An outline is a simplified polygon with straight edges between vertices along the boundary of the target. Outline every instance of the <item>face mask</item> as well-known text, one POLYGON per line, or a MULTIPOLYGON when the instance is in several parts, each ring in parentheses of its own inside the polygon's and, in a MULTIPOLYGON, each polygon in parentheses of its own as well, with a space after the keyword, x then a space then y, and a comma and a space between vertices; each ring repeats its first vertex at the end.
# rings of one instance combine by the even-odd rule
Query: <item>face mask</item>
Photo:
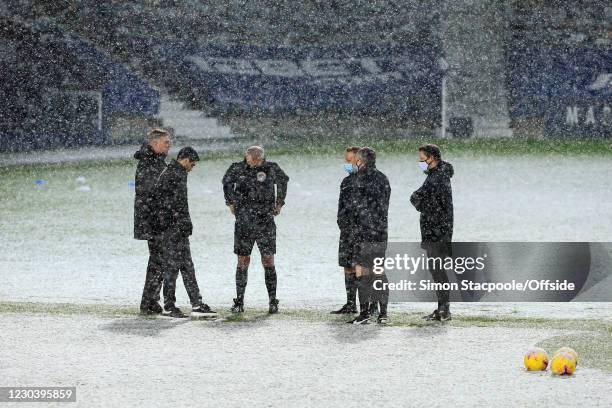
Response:
POLYGON ((350 163, 345 163, 344 165, 344 169, 348 174, 352 174, 357 172, 357 170, 356 166, 350 163))
POLYGON ((428 170, 428 166, 429 166, 427 162, 425 161, 420 161, 419 164, 419 166, 422 171, 426 171, 428 170))

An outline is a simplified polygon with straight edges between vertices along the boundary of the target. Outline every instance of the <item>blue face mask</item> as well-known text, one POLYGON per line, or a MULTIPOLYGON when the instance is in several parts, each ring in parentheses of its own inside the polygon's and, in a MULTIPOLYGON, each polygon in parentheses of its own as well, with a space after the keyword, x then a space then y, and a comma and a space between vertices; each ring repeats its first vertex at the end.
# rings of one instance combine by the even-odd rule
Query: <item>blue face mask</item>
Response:
POLYGON ((357 171, 357 170, 356 166, 350 163, 345 163, 343 166, 344 169, 347 173, 352 174, 356 173, 357 171))
POLYGON ((428 166, 429 166, 427 162, 425 161, 420 161, 419 164, 419 166, 422 171, 426 171, 428 170, 428 166))

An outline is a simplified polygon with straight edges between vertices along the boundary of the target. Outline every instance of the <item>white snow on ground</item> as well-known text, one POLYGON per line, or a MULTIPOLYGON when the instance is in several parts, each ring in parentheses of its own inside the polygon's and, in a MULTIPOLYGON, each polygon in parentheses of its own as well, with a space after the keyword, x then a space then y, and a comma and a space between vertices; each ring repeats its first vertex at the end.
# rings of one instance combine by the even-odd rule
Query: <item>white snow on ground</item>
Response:
MULTIPOLYGON (((134 164, 97 164, 87 167, 66 167, 54 169, 33 166, 29 172, 18 172, 0 185, 0 245, 0 272, 3 282, 0 288, 0 300, 81 303, 138 304, 141 294, 147 258, 146 242, 132 240, 133 216, 133 187, 128 186, 136 169, 134 164), (79 191, 76 179, 84 176, 91 191, 79 191), (38 187, 33 182, 43 178, 49 183, 38 187)), ((516 157, 450 155, 445 158, 454 163, 455 241, 612 241, 612 159, 605 157, 590 158, 533 155, 516 157)), ((286 207, 277 219, 278 238, 277 268, 279 276, 278 294, 282 307, 338 307, 344 299, 343 271, 337 266, 337 239, 336 213, 339 185, 344 175, 340 151, 338 157, 287 155, 268 158, 279 163, 291 177, 286 207)), ((235 258, 233 252, 233 220, 224 204, 220 180, 232 160, 218 159, 203 161, 189 177, 190 207, 195 230, 191 242, 198 279, 206 301, 212 304, 229 306, 234 293, 235 258)), ((420 241, 418 215, 409 202, 409 195, 422 183, 424 176, 418 169, 415 155, 380 154, 378 167, 390 177, 392 190, 390 216, 390 241, 420 241)), ((247 306, 265 306, 267 299, 259 257, 255 249, 250 272, 246 298, 247 306)), ((177 292, 180 304, 188 303, 180 282, 177 292)), ((559 306, 559 310, 579 310, 559 306)))
POLYGON ((0 166, 10 166, 34 164, 45 164, 75 162, 80 162, 94 160, 124 159, 131 156, 138 146, 134 145, 126 145, 124 146, 92 147, 84 147, 77 149, 72 149, 68 148, 62 149, 42 151, 32 151, 9 153, 0 153, 0 166))
MULTIPOLYGON (((51 150, 15 152, 7 153, 6 152, 0 153, 0 167, 7 166, 32 165, 47 164, 94 162, 99 162, 105 160, 123 160, 127 158, 131 158, 133 154, 141 145, 130 144, 125 145, 97 146, 86 146, 78 148, 62 148, 51 150)), ((217 151, 230 149, 232 144, 219 142, 206 141, 206 150, 210 151, 212 150, 217 151)), ((173 146, 170 153, 176 155, 179 149, 177 146, 173 146)), ((199 141, 195 141, 194 147, 203 144, 199 141)))
MULTIPOLYGON (((516 318, 575 319, 583 319, 612 320, 612 302, 559 302, 555 303, 549 302, 497 302, 493 303, 479 302, 452 302, 452 311, 455 317, 462 316, 506 316, 516 318)), ((422 313, 424 311, 430 312, 435 305, 432 303, 412 302, 394 304, 390 307, 391 312, 397 311, 422 313)))
POLYGON ((561 378, 545 373, 527 373, 522 367, 522 355, 529 346, 558 333, 554 330, 439 326, 412 328, 361 326, 270 318, 248 323, 229 323, 137 318, 102 318, 90 316, 12 315, 0 315, 0 333, 10 332, 11 336, 3 336, 0 351, 0 376, 3 385, 35 386, 77 386, 77 406, 89 407, 104 406, 228 407, 261 406, 325 406, 359 407, 378 406, 453 407, 496 406, 500 407, 563 406, 608 407, 612 405, 612 375, 579 366, 573 377, 561 378))

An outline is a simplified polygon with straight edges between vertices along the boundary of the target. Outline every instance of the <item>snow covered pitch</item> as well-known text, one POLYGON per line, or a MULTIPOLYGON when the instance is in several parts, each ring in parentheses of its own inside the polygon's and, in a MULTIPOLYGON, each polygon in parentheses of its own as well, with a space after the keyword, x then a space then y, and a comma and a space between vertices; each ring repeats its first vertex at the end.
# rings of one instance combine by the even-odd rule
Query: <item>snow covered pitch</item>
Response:
MULTIPOLYGON (((223 201, 220 178, 233 158, 204 160, 189 177, 190 205, 195 232, 191 240, 197 275, 206 301, 222 313, 224 320, 215 322, 142 318, 136 315, 147 257, 146 244, 132 239, 133 162, 98 163, 1 169, 0 270, 3 282, 0 286, 0 385, 77 386, 77 406, 203 406, 432 406, 505 406, 558 405, 611 406, 612 377, 612 305, 608 303, 494 303, 454 303, 452 323, 425 325, 419 316, 432 310, 432 304, 415 303, 390 305, 391 326, 353 326, 327 313, 344 302, 342 270, 336 266, 338 233, 335 218, 339 182, 344 175, 339 156, 272 156, 291 176, 287 204, 277 221, 280 315, 269 318, 265 312, 266 292, 257 254, 250 270, 245 317, 235 319, 227 311, 234 293, 233 221, 223 201), (562 379, 546 373, 527 373, 522 366, 523 352, 536 344, 551 353, 563 345, 577 349, 581 362, 573 377, 562 379), (436 381, 445 386, 433 392, 436 381)), ((479 156, 466 154, 445 156, 455 165, 454 189, 457 241, 612 241, 608 220, 612 219, 612 160, 608 157, 514 156, 479 156)), ((418 217, 407 198, 423 179, 413 155, 380 154, 379 167, 391 180, 390 241, 418 241, 418 217)), ((179 283, 178 304, 187 305, 185 291, 179 283)))

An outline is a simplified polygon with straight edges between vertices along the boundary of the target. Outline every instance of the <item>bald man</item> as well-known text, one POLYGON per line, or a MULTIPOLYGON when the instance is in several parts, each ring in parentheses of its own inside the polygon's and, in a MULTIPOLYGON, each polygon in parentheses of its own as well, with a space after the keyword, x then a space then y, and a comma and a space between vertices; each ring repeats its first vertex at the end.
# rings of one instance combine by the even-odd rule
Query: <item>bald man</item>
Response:
POLYGON ((242 313, 244 309, 244 298, 247 282, 250 257, 254 244, 257 243, 265 273, 265 281, 269 299, 269 314, 278 313, 278 301, 276 297, 277 278, 274 261, 274 256, 276 252, 276 228, 274 217, 280 214, 281 209, 285 202, 289 177, 284 172, 276 163, 266 161, 264 149, 260 146, 250 146, 246 151, 243 161, 234 163, 230 166, 222 180, 226 204, 235 219, 234 244, 234 252, 237 256, 236 281, 236 288, 237 296, 231 309, 232 313, 242 313))

